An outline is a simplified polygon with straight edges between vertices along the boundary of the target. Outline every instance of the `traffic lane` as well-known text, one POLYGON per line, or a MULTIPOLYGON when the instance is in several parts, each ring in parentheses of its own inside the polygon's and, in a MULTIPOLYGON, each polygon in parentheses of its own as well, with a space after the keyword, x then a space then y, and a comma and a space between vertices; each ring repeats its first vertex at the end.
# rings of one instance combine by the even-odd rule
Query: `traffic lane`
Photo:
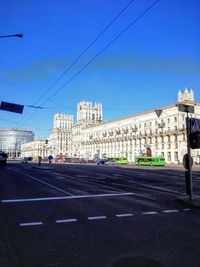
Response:
MULTIPOLYGON (((91 175, 95 178, 108 177, 110 174, 115 175, 123 175, 123 178, 128 177, 134 180, 138 178, 140 179, 145 179, 145 184, 146 182, 153 183, 161 183, 165 185, 171 186, 176 186, 177 188, 181 187, 183 189, 185 184, 184 171, 176 168, 173 170, 151 167, 131 168, 106 166, 86 165, 82 165, 56 164, 56 168, 60 171, 65 173, 65 169, 67 173, 72 176, 79 174, 91 175)), ((193 175, 195 189, 197 192, 200 186, 199 181, 199 172, 194 172, 193 175)))
POLYGON ((192 212, 171 214, 167 213, 146 215, 147 214, 138 214, 137 216, 129 217, 106 218, 97 220, 85 220, 53 225, 46 225, 34 227, 23 227, 9 228, 9 236, 17 252, 17 256, 20 260, 21 266, 46 266, 55 264, 73 267, 96 266, 100 267, 113 266, 113 264, 118 258, 141 256, 141 257, 153 259, 162 264, 163 267, 180 266, 186 267, 191 266, 195 267, 199 266, 200 254, 199 242, 200 236, 199 229, 200 225, 199 220, 199 213, 193 210, 192 212))
MULTIPOLYGON (((138 180, 139 181, 143 180, 145 184, 147 183, 151 184, 152 183, 158 183, 158 185, 162 185, 167 186, 168 189, 177 187, 176 188, 177 191, 185 192, 185 170, 181 169, 174 168, 174 170, 162 168, 149 167, 135 168, 126 168, 106 166, 82 166, 80 165, 76 167, 72 165, 67 165, 67 167, 58 170, 62 172, 67 171, 67 174, 73 172, 73 174, 78 173, 89 175, 94 172, 98 172, 94 178, 99 179, 103 177, 109 177, 110 174, 115 175, 123 176, 123 178, 129 178, 134 181, 138 180)), ((197 192, 200 190, 200 171, 193 171, 193 179, 194 191, 197 192)))
POLYGON ((66 195, 71 195, 70 193, 54 186, 49 183, 47 183, 33 176, 28 174, 24 171, 22 172, 17 169, 13 168, 11 169, 4 169, 0 174, 0 191, 1 199, 10 198, 23 198, 51 196, 55 196, 59 194, 66 195))
POLYGON ((118 191, 122 191, 111 187, 104 185, 97 187, 96 184, 88 183, 81 181, 81 178, 79 181, 75 181, 68 177, 64 176, 60 176, 54 173, 41 171, 23 170, 23 173, 21 170, 12 168, 14 169, 5 172, 7 179, 1 180, 2 188, 1 193, 1 198, 27 198, 55 196, 70 195, 75 195, 97 193, 118 191))
MULTIPOLYGON (((96 173, 97 174, 93 175, 94 173, 88 172, 77 171, 72 174, 71 173, 72 170, 70 170, 70 178, 68 172, 63 172, 63 169, 59 174, 58 169, 55 171, 43 171, 47 177, 45 178, 50 177, 54 178, 54 185, 55 183, 55 177, 61 178, 63 185, 66 180, 68 185, 71 183, 76 185, 76 189, 81 188, 79 189, 85 188, 85 184, 91 185, 95 185, 97 189, 92 188, 86 190, 91 193, 95 192, 101 192, 100 189, 119 191, 132 192, 145 195, 150 197, 153 194, 154 197, 160 198, 163 193, 167 195, 175 195, 175 196, 183 194, 180 189, 180 185, 177 189, 179 190, 168 189, 162 185, 158 184, 157 185, 153 179, 153 185, 149 185, 145 182, 142 183, 140 178, 140 182, 135 182, 136 179, 132 177, 129 179, 121 174, 117 173, 112 173, 108 175, 107 173, 103 174, 96 173)), ((182 185, 183 189, 185 187, 182 185)))
POLYGON ((67 220, 72 219, 81 220, 88 217, 101 216, 111 217, 117 214, 124 214, 124 216, 134 216, 139 213, 148 213, 153 214, 162 213, 163 211, 174 212, 184 211, 183 206, 175 202, 158 201, 155 199, 142 195, 127 193, 118 193, 114 194, 81 195, 74 198, 74 196, 68 196, 63 199, 63 197, 49 198, 18 199, 4 200, 1 201, 6 224, 11 226, 19 225, 25 223, 43 222, 41 224, 54 223, 58 220, 67 220))
POLYGON ((80 175, 86 176, 82 179, 89 179, 93 181, 98 181, 98 183, 113 183, 115 182, 123 184, 120 186, 124 186, 127 182, 129 187, 131 183, 135 184, 138 183, 138 186, 144 184, 145 188, 149 184, 152 190, 152 184, 159 189, 159 188, 168 190, 175 191, 174 193, 183 193, 185 190, 185 184, 184 179, 178 178, 174 178, 173 181, 168 181, 168 174, 164 175, 163 173, 161 178, 159 178, 161 175, 143 172, 142 170, 135 172, 121 171, 121 169, 111 169, 108 167, 103 167, 99 170, 88 167, 89 168, 77 168, 57 169, 56 171, 66 175, 71 175, 75 177, 80 175), (96 173, 96 175, 93 175, 95 169, 96 173))

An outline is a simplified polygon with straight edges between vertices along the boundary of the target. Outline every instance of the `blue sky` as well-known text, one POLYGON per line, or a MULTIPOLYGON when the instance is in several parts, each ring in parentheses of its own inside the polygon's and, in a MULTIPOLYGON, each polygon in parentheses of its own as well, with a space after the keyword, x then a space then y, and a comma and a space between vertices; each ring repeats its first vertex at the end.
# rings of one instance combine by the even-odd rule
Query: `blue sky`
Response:
POLYGON ((0 38, 0 45, 1 56, 0 65, 0 101, 4 101, 27 105, 42 105, 44 109, 35 110, 26 106, 22 115, 1 111, 0 122, 1 127, 18 127, 32 129, 36 135, 46 138, 53 125, 53 114, 58 113, 65 113, 72 114, 76 119, 76 106, 79 101, 84 100, 102 102, 104 110, 104 120, 108 121, 117 118, 177 102, 177 91, 186 87, 194 89, 196 101, 200 102, 200 11, 200 0, 161 0, 135 24, 111 45, 91 64, 74 79, 65 86, 62 86, 82 67, 114 38, 142 12, 155 1, 153 0, 135 0, 129 7, 87 52, 75 66, 67 72, 57 84, 49 90, 45 97, 38 102, 36 101, 60 76, 63 72, 127 4, 131 0, 98 0, 94 1, 88 0, 67 1, 63 0, 2 0, 1 5, 1 26, 0 35, 23 33, 25 38, 0 38), (55 91, 63 87, 54 97, 46 101, 55 91))

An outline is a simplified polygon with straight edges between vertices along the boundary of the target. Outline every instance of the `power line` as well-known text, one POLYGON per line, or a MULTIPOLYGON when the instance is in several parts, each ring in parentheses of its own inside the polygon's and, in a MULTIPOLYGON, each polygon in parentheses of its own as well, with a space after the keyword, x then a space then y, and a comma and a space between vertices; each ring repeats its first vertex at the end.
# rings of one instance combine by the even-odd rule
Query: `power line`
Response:
POLYGON ((42 106, 45 104, 60 91, 67 85, 75 78, 81 73, 94 61, 113 43, 120 37, 132 26, 138 21, 150 10, 161 0, 157 0, 147 8, 138 16, 127 26, 114 38, 101 50, 93 57, 77 72, 65 83, 59 88, 49 97, 41 104, 42 106))
MULTIPOLYGON (((19 85, 11 81, 5 80, 7 79, 0 78, 0 82, 1 81, 9 85, 24 91, 36 96, 37 96, 39 95, 30 90, 21 86, 22 85, 19 85)), ((57 101, 55 101, 51 99, 50 101, 55 104, 59 106, 61 106, 61 104, 56 102, 57 101)))
MULTIPOLYGON (((89 48, 93 46, 98 39, 105 33, 118 18, 122 15, 135 0, 130 0, 126 5, 117 15, 114 19, 112 19, 110 23, 97 35, 94 39, 79 55, 64 71, 47 89, 44 92, 33 104, 34 105, 35 105, 51 90, 62 78, 72 67, 76 64, 89 49, 89 48)), ((24 117, 20 120, 22 121, 24 118, 24 117)), ((28 114, 27 112, 26 116, 28 114)), ((20 124, 20 123, 21 122, 17 123, 20 124)))
MULTIPOLYGON (((136 23, 149 11, 161 0, 156 0, 147 8, 142 12, 127 26, 114 38, 102 49, 93 57, 77 72, 65 83, 59 88, 49 97, 40 105, 42 106, 44 105, 52 98, 67 85, 73 80, 81 73, 94 61, 109 47, 111 46, 111 44, 115 42, 120 37, 131 27, 136 23)), ((30 116, 29 116, 26 121, 31 118, 30 117, 30 116)))

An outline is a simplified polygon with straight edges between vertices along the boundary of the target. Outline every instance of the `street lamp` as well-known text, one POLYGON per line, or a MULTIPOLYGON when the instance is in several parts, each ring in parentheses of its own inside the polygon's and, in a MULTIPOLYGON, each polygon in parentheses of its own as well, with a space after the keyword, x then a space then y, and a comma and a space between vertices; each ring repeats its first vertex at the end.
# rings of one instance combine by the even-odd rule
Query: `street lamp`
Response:
POLYGON ((0 35, 0 38, 4 38, 15 37, 22 38, 23 36, 24 35, 20 33, 20 34, 6 35, 0 35))

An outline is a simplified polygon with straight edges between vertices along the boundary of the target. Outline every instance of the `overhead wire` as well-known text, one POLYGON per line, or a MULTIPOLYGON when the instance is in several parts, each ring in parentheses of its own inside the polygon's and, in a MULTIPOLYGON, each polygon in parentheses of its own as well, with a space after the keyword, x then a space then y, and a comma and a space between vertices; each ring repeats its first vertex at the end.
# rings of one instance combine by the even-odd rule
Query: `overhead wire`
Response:
MULTIPOLYGON (((129 7, 135 0, 130 0, 125 6, 111 21, 106 26, 94 39, 78 56, 64 71, 47 89, 44 92, 33 104, 34 105, 35 105, 56 85, 70 69, 76 64, 89 49, 89 48, 93 46, 96 42, 111 26, 129 7)), ((23 119, 24 121, 24 116, 19 123, 18 121, 18 124, 20 124, 23 119)), ((30 110, 29 110, 25 116, 27 116, 28 113, 29 115, 30 110)))
MULTIPOLYGON (((78 71, 66 82, 60 87, 49 97, 43 102, 42 102, 41 106, 45 105, 48 101, 52 98, 60 91, 66 86, 73 80, 81 73, 94 61, 109 47, 130 28, 136 23, 149 11, 161 0, 156 0, 142 12, 129 24, 114 38, 102 49, 93 57, 78 71)), ((31 118, 30 117, 30 116, 29 116, 26 121, 31 118)))

